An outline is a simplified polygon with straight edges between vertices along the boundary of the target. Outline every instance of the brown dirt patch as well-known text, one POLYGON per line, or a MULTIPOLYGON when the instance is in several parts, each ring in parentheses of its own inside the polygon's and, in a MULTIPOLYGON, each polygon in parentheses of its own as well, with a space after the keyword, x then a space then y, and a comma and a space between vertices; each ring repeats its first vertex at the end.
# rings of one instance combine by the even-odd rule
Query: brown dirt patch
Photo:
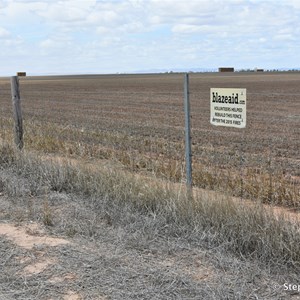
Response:
MULTIPOLYGON (((52 237, 48 236, 43 228, 38 223, 30 223, 23 226, 16 226, 7 223, 5 224, 0 224, 0 235, 3 235, 17 245, 28 250, 31 250, 31 255, 22 257, 19 257, 19 262, 26 265, 19 274, 22 277, 34 276, 44 272, 50 267, 58 263, 57 259, 49 258, 43 249, 46 247, 52 247, 69 244, 70 242, 64 239, 52 237)), ((73 281, 78 278, 76 274, 68 273, 63 276, 54 276, 47 281, 54 284, 73 281)), ((69 290, 63 297, 64 300, 79 300, 84 299, 77 293, 69 290)))
POLYGON ((27 275, 37 274, 42 272, 48 268, 50 266, 56 263, 55 261, 45 258, 35 263, 29 265, 24 268, 22 274, 27 275))
POLYGON ((11 224, 0 224, 0 235, 5 235, 7 239, 12 241, 19 246, 27 249, 31 249, 39 246, 44 245, 52 247, 69 243, 69 241, 60 238, 50 237, 44 233, 43 229, 37 224, 33 223, 26 225, 23 227, 18 226, 18 227, 11 224))

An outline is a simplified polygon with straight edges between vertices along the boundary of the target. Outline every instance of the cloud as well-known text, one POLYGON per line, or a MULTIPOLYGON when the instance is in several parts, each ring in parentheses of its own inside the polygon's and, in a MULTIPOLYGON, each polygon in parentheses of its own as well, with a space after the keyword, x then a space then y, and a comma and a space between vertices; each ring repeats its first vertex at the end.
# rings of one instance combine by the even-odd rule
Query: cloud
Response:
POLYGON ((37 2, 28 0, 30 1, 5 1, 2 5, 1 12, 0 10, 1 20, 10 23, 14 22, 21 23, 24 21, 29 22, 35 22, 35 18, 37 14, 37 12, 42 10, 46 10, 47 6, 47 3, 41 1, 37 2))
POLYGON ((5 29, 0 27, 0 39, 2 39, 10 37, 10 32, 9 31, 5 29))
MULTIPOLYGON (((267 0, 230 0, 226 1, 212 0, 80 0, 0 0, 0 36, 3 53, 22 54, 23 59, 34 55, 41 68, 43 63, 49 68, 58 68, 63 65, 66 70, 75 71, 103 68, 103 72, 109 70, 116 71, 133 70, 145 68, 149 69, 165 67, 169 69, 195 66, 203 66, 207 67, 224 62, 233 65, 239 65, 246 67, 260 59, 265 59, 266 52, 270 62, 274 56, 274 64, 288 62, 297 58, 299 47, 298 37, 300 33, 300 2, 296 0, 275 1, 267 0), (18 42, 13 46, 14 41, 18 42)), ((0 58, 5 62, 5 57, 0 54, 0 58)))
POLYGON ((75 24, 84 22, 84 21, 88 16, 91 12, 93 7, 96 3, 96 0, 88 0, 84 1, 76 0, 67 0, 63 1, 53 1, 47 3, 46 9, 37 9, 36 14, 42 17, 49 22, 59 23, 64 24, 71 23, 75 24))
POLYGON ((87 16, 86 20, 86 24, 102 26, 107 25, 113 25, 117 23, 121 19, 116 11, 113 10, 108 8, 106 9, 100 9, 98 6, 98 10, 94 11, 93 11, 87 16))
POLYGON ((285 3, 286 1, 286 5, 288 5, 296 9, 300 9, 300 4, 299 0, 286 0, 285 3))

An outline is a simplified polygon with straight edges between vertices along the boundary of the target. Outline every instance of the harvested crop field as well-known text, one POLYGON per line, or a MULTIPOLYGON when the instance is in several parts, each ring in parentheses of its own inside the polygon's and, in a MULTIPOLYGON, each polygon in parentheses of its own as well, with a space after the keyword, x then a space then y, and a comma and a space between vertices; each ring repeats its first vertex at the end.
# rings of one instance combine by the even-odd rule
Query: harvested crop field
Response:
MULTIPOLYGON (((96 161, 106 159, 115 162, 117 166, 133 171, 178 182, 185 181, 184 159, 183 74, 160 74, 158 75, 103 75, 35 77, 22 78, 20 82, 25 132, 25 148, 42 152, 96 161)), ((288 206, 298 207, 300 194, 299 188, 300 176, 299 170, 300 158, 300 73, 273 73, 225 73, 190 74, 190 93, 192 121, 193 181, 195 186, 207 189, 220 191, 233 195, 288 206), (247 89, 247 127, 243 129, 216 127, 209 124, 210 112, 209 91, 211 87, 238 87, 247 89)), ((8 80, 2 79, 0 92, 1 108, 1 139, 11 138, 12 121, 11 114, 10 88, 8 80)))
POLYGON ((192 198, 185 190, 183 83, 183 74, 105 75, 31 77, 20 78, 20 84, 24 122, 24 149, 20 152, 13 147, 13 121, 9 78, 0 78, 0 248, 1 254, 0 299, 261 299, 300 299, 299 291, 291 287, 299 288, 300 238, 299 208, 300 202, 300 73, 258 73, 198 74, 190 74, 190 93, 192 120, 193 179, 195 192, 192 198), (209 91, 211 87, 247 88, 247 127, 243 129, 216 127, 209 124, 210 112, 209 91), (275 213, 260 203, 276 205, 275 213))

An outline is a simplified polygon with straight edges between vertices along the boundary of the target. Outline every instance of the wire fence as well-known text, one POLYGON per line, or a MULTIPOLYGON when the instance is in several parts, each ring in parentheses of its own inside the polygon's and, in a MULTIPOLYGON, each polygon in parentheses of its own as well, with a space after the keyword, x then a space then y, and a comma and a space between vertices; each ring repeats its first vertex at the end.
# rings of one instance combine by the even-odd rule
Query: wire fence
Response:
MULTIPOLYGON (((20 82, 24 125, 24 148, 28 151, 38 151, 46 155, 67 157, 77 159, 94 164, 100 164, 145 175, 176 182, 185 182, 185 164, 183 87, 184 79, 183 74, 165 74, 153 75, 104 75, 33 77, 22 78, 20 82)), ((300 78, 300 74, 257 74, 251 73, 211 74, 190 74, 190 87, 193 169, 193 183, 195 187, 213 190, 243 198, 248 198, 296 207, 299 207, 300 199, 300 78), (221 88, 228 87, 235 88, 239 87, 247 89, 247 127, 243 129, 219 127, 210 124, 210 87, 221 88)), ((4 78, 0 80, 1 122, 1 139, 11 141, 13 125, 9 79, 4 78)))

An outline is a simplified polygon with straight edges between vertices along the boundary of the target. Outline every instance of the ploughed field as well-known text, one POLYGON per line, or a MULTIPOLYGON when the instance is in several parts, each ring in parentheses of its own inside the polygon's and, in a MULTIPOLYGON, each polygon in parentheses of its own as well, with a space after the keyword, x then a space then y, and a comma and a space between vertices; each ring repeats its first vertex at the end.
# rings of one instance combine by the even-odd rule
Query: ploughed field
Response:
MULTIPOLYGON (((65 156, 88 161, 90 163, 100 164, 105 161, 113 162, 112 167, 125 169, 145 175, 178 182, 185 182, 184 159, 184 143, 183 74, 148 74, 146 75, 97 75, 33 77, 20 78, 20 84, 25 133, 24 137, 25 149, 29 151, 36 151, 57 156, 65 156)), ((192 73, 190 77, 190 96, 192 120, 193 182, 194 186, 223 192, 232 195, 272 203, 296 207, 300 205, 300 73, 192 73), (247 125, 245 129, 215 126, 210 124, 210 88, 228 88, 247 88, 247 125)), ((1 123, 1 140, 13 141, 12 109, 9 78, 0 78, 1 123)))

